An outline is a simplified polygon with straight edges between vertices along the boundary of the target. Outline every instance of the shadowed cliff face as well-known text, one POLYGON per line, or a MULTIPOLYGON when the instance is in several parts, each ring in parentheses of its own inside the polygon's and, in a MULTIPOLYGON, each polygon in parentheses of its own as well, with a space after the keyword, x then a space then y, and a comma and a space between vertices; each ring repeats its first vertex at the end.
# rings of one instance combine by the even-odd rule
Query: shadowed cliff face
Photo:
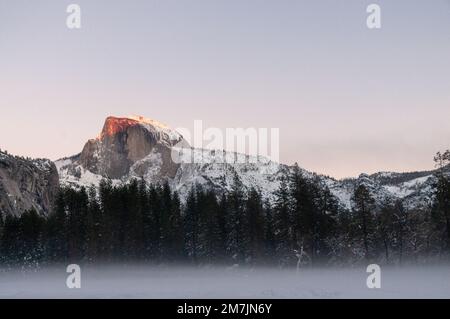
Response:
POLYGON ((157 146, 161 149, 169 148, 174 145, 182 139, 182 137, 172 136, 164 131, 166 127, 160 127, 150 120, 125 118, 107 117, 101 133, 96 139, 89 140, 84 147, 80 157, 80 164, 86 169, 93 173, 114 179, 119 179, 128 174, 131 166, 136 162, 146 157, 157 146))
POLYGON ((5 215, 9 214, 18 216, 27 210, 36 209, 37 213, 44 216, 48 215, 50 211, 59 187, 59 177, 55 164, 48 160, 29 160, 22 158, 0 153, 0 211, 5 215))

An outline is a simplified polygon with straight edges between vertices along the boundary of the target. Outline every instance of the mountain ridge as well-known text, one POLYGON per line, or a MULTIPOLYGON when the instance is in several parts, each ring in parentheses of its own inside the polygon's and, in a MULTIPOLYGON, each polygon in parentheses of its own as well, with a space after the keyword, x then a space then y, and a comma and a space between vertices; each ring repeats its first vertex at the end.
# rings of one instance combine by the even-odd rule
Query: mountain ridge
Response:
MULTIPOLYGON (((254 157, 242 154, 220 150, 198 149, 190 147, 181 135, 160 122, 139 116, 121 117, 110 116, 106 119, 101 132, 96 138, 88 140, 80 153, 53 161, 42 159, 32 160, 10 155, 4 152, 0 152, 0 208, 4 213, 17 215, 27 209, 34 208, 40 215, 47 215, 51 210, 51 202, 58 186, 81 187, 98 186, 102 179, 109 178, 115 184, 126 183, 134 179, 143 179, 149 184, 168 182, 172 189, 180 194, 181 201, 185 200, 191 188, 197 185, 221 194, 231 191, 236 175, 242 183, 245 191, 256 188, 265 200, 272 202, 282 179, 287 178, 294 166, 275 162, 263 157, 254 157)), ((395 172, 379 172, 372 174, 362 174, 354 178, 339 179, 301 169, 304 176, 329 189, 343 210, 351 210, 354 189, 361 184, 365 185, 375 199, 377 206, 401 201, 407 209, 418 209, 430 207, 434 199, 433 186, 436 181, 434 170, 399 173, 395 172)), ((448 166, 445 171, 450 172, 448 166)))
MULTIPOLYGON (((248 155, 218 150, 199 149, 191 148, 186 141, 182 148, 176 143, 171 143, 161 135, 155 134, 151 147, 146 147, 148 141, 140 139, 140 145, 145 151, 138 156, 133 158, 125 170, 121 170, 121 174, 105 175, 89 168, 85 161, 77 159, 77 155, 56 161, 61 183, 72 187, 87 186, 91 184, 98 185, 102 178, 108 177, 112 179, 113 183, 121 183, 143 178, 147 183, 159 183, 167 181, 173 189, 179 192, 181 198, 185 199, 190 188, 197 184, 220 193, 227 192, 232 188, 233 179, 236 174, 246 190, 253 188, 258 189, 264 198, 271 201, 283 178, 291 171, 293 166, 274 162, 264 158, 258 158, 255 163, 250 163, 248 155), (233 162, 219 162, 223 155, 237 160, 233 162), (202 160, 193 162, 186 160, 186 153, 202 160), (176 164, 172 159, 174 154, 182 160, 176 164)), ((379 205, 400 200, 404 202, 408 208, 413 209, 429 204, 433 200, 432 187, 434 180, 434 171, 410 172, 405 173, 389 172, 380 172, 368 175, 364 173, 355 178, 348 178, 340 180, 327 176, 302 169, 303 174, 309 178, 313 178, 330 189, 331 193, 337 198, 341 207, 348 210, 352 209, 352 197, 354 188, 358 185, 363 184, 369 188, 379 205)), ((145 119, 146 129, 152 132, 158 132, 158 127, 152 126, 152 120, 145 119)), ((127 129, 120 131, 128 134, 127 138, 133 139, 134 132, 127 129)), ((138 120, 129 127, 143 124, 138 120)), ((127 117, 118 121, 135 121, 127 117)), ((108 117, 105 123, 110 119, 121 119, 114 117, 108 117)), ((184 139, 180 134, 178 142, 184 139)), ((89 152, 87 156, 96 156, 89 152)), ((171 130, 165 125, 164 130, 171 130)), ((83 158, 83 151, 78 157, 83 158)), ((141 120, 145 117, 136 117, 141 120)))

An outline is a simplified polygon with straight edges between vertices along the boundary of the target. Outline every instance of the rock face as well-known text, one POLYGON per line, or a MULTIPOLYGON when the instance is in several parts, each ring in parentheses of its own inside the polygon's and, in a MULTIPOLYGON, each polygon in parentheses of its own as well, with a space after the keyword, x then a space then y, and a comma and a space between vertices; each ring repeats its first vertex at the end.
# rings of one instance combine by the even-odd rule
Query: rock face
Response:
POLYGON ((101 134, 95 139, 89 140, 84 147, 80 155, 79 164, 90 172, 114 179, 118 179, 128 174, 131 166, 136 162, 144 158, 155 148, 159 148, 161 153, 182 140, 181 136, 171 131, 165 126, 155 121, 141 117, 130 117, 126 118, 108 117, 105 122, 101 134))
POLYGON ((55 197, 59 188, 59 177, 56 167, 52 161, 43 159, 35 160, 30 160, 19 157, 12 156, 0 151, 0 212, 4 215, 9 214, 17 216, 30 209, 35 209, 40 215, 45 216, 49 213, 55 197))
MULTIPOLYGON (((271 161, 266 158, 255 158, 240 154, 218 150, 191 149, 180 135, 158 122, 140 117, 117 118, 108 117, 101 133, 96 139, 88 141, 81 154, 60 160, 56 162, 62 184, 75 187, 97 185, 103 177, 110 177, 115 184, 142 178, 149 183, 169 182, 172 188, 179 192, 181 199, 185 198, 193 185, 201 185, 205 188, 214 190, 219 194, 231 190, 236 175, 246 190, 253 188, 259 190, 264 198, 271 201, 280 184, 281 179, 289 173, 292 167, 271 161), (228 158, 224 163, 223 158, 228 158)), ((352 209, 352 197, 355 187, 361 184, 366 186, 379 206, 401 200, 409 210, 429 206, 433 199, 433 188, 434 178, 433 171, 408 173, 398 173, 384 172, 371 175, 362 174, 357 178, 338 180, 325 176, 302 170, 305 176, 328 188, 337 199, 342 209, 347 210, 352 209)))

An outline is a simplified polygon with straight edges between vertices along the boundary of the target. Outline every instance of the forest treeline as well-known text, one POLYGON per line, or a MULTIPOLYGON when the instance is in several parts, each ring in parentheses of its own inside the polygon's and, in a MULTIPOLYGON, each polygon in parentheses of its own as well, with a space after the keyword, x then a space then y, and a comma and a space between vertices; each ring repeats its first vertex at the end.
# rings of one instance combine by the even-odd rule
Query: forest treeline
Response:
MULTIPOLYGON (((160 185, 148 185, 142 180, 135 180, 127 184, 113 186, 110 180, 102 180, 98 188, 62 188, 57 196, 53 212, 47 218, 41 217, 33 210, 23 213, 20 217, 4 216, 0 217, 0 261, 5 264, 17 264, 36 265, 55 262, 90 262, 139 261, 153 263, 230 264, 265 265, 343 265, 372 262, 391 264, 432 262, 446 260, 450 250, 450 177, 441 169, 437 169, 433 205, 419 210, 408 210, 399 202, 376 205, 369 189, 363 184, 355 186, 351 211, 340 207, 328 188, 317 178, 305 177, 296 164, 281 182, 272 202, 264 201, 257 189, 245 190, 236 174, 232 188, 227 194, 217 194, 199 185, 192 187, 184 203, 167 183, 160 185)), ((440 168, 446 167, 450 161, 450 151, 438 153, 435 159, 440 168)))

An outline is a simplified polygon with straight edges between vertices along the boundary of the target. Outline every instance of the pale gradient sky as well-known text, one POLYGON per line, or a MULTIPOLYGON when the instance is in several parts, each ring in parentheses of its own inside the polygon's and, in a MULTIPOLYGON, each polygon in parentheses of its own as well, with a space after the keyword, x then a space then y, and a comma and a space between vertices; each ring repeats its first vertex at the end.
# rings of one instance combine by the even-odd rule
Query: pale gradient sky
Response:
POLYGON ((354 176, 362 172, 419 170, 433 168, 432 157, 436 151, 450 148, 450 0, 347 1, 253 0, 181 0, 137 1, 62 0, 46 1, 0 0, 0 147, 16 154, 55 159, 80 152, 87 139, 97 136, 107 115, 138 114, 164 122, 173 127, 190 127, 195 119, 201 119, 208 127, 279 127, 281 137, 281 161, 290 164, 296 161, 304 168, 337 177, 354 176), (382 30, 369 30, 366 26, 366 5, 377 2, 382 7, 382 30), (82 7, 82 30, 66 29, 66 6, 76 2, 82 7))

